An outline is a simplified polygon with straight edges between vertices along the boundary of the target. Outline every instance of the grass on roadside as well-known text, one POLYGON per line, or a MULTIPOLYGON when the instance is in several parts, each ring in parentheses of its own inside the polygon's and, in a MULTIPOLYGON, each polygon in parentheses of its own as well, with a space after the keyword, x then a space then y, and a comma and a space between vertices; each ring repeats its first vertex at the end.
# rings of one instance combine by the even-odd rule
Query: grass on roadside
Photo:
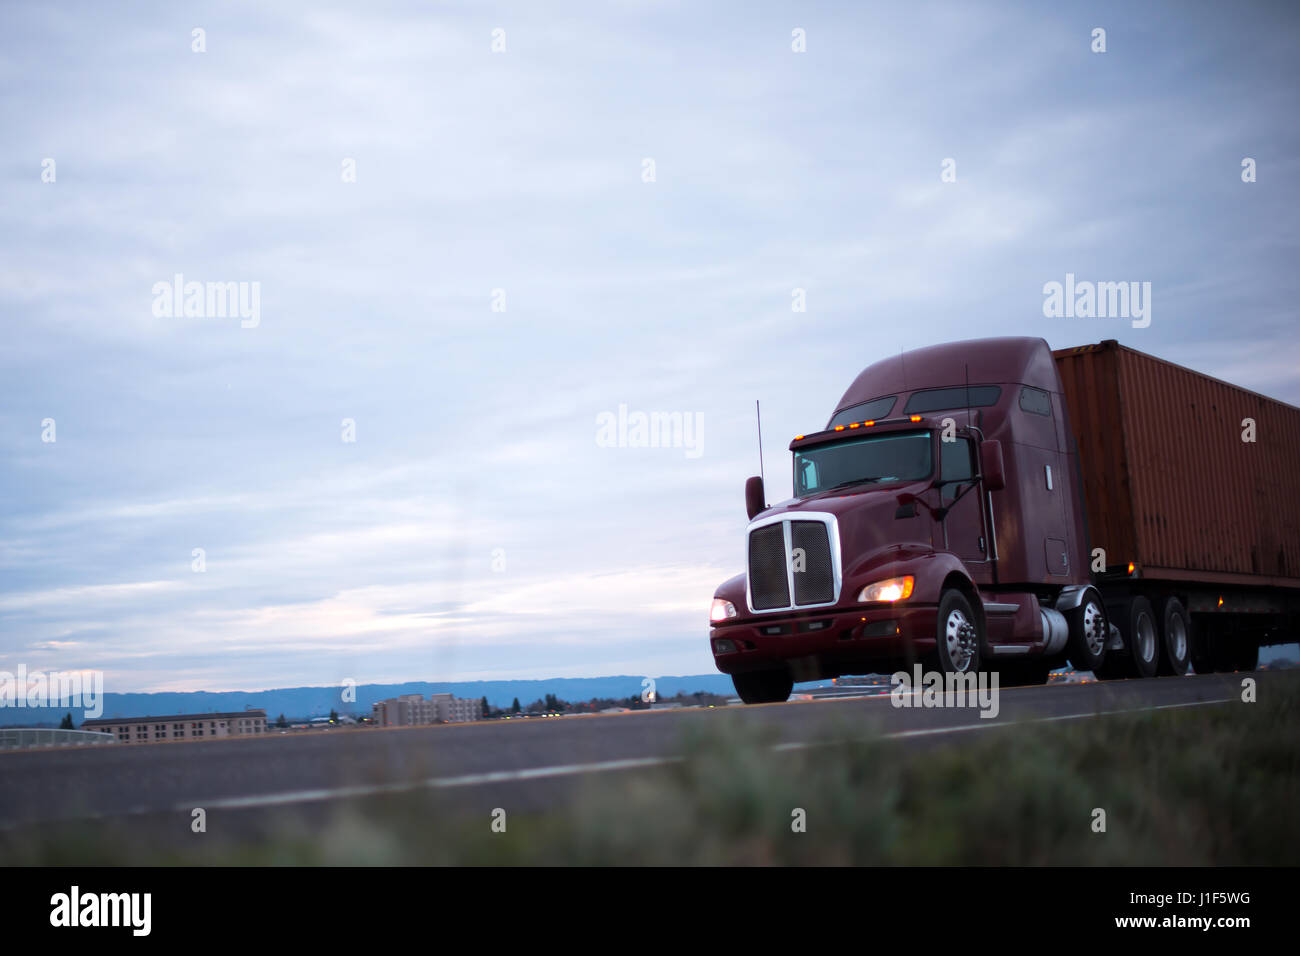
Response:
POLYGON ((712 865, 743 864, 962 865, 1173 865, 1294 864, 1300 860, 1300 735, 1300 689, 1292 684, 1273 687, 1260 703, 1229 704, 959 734, 917 746, 871 737, 801 750, 776 752, 760 732, 726 714, 682 742, 684 760, 652 770, 604 774, 584 779, 553 809, 543 812, 507 811, 505 833, 492 832, 490 809, 472 813, 429 790, 321 807, 315 819, 289 813, 268 817, 257 835, 225 839, 214 817, 206 834, 158 842, 148 829, 100 823, 0 835, 0 855, 13 863, 403 865, 712 865), (1097 809, 1105 811, 1105 832, 1093 830, 1097 809), (803 833, 794 829, 799 810, 807 824, 803 833))

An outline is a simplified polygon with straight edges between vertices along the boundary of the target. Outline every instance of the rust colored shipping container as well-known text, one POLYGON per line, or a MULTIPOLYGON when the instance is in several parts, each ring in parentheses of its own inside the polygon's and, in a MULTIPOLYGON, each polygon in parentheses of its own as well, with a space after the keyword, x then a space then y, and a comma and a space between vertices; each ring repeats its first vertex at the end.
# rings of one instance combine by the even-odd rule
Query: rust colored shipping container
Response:
POLYGON ((1107 340, 1098 345, 1054 351, 1079 452, 1090 548, 1104 548, 1109 571, 1134 563, 1141 578, 1300 587, 1300 409, 1107 340), (1243 440, 1249 418, 1254 424, 1254 441, 1243 440))

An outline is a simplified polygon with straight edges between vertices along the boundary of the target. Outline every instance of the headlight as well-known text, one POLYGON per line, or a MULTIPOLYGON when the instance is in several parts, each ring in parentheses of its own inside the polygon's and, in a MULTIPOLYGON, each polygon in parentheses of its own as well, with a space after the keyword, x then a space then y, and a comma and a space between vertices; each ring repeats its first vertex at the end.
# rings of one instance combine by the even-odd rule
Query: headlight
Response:
POLYGON ((710 614, 710 620, 716 622, 736 617, 737 613, 733 603, 723 599, 714 597, 710 614))
POLYGON ((859 602, 893 602, 911 597, 913 591, 914 583, 914 577, 909 575, 890 579, 874 583, 863 588, 858 597, 859 602))

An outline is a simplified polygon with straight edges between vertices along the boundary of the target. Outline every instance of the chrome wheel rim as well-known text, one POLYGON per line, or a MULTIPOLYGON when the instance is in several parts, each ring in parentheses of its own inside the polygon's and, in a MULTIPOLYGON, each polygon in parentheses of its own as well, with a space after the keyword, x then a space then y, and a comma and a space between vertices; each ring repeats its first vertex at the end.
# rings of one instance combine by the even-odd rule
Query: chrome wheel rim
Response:
POLYGON ((1156 646, 1154 622, 1149 614, 1143 613, 1139 617, 1135 630, 1135 651, 1143 662, 1154 659, 1156 646))
POLYGON ((1182 661, 1187 655, 1187 637, 1186 622, 1179 613, 1173 616, 1169 630, 1169 635, 1171 655, 1175 661, 1182 661))
POLYGON ((955 671, 964 674, 970 667, 974 656, 976 636, 976 629, 961 610, 955 609, 949 613, 945 622, 945 641, 949 659, 955 671))
POLYGON ((1090 653, 1095 656, 1101 655, 1105 644, 1105 624, 1104 615, 1099 605, 1093 601, 1089 601, 1084 607, 1083 620, 1083 629, 1086 644, 1090 653))

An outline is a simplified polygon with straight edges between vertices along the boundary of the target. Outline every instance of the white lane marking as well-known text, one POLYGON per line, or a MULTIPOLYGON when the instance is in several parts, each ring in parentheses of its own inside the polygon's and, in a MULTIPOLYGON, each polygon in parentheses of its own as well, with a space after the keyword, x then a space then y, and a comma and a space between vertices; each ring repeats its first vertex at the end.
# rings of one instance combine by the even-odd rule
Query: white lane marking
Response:
MULTIPOLYGON (((304 790, 262 795, 201 801, 187 801, 174 806, 172 810, 188 812, 194 806, 222 809, 246 809, 406 792, 422 789, 448 789, 494 783, 506 783, 547 778, 663 766, 683 762, 683 756, 630 758, 581 764, 562 765, 435 778, 409 783, 365 785, 304 790)), ((1211 700, 1159 705, 1121 710, 1096 711, 1012 721, 981 723, 891 732, 872 739, 900 739, 1051 722, 1234 702, 1238 698, 1223 698, 1211 700)), ((835 745, 836 741, 783 743, 773 746, 772 751, 788 751, 835 745)))
POLYGON ((683 761, 683 757, 647 757, 621 759, 594 763, 563 765, 435 778, 410 783, 367 785, 306 790, 256 796, 225 798, 204 802, 189 801, 173 806, 174 811, 188 810, 193 806, 213 807, 221 809, 242 809, 412 791, 422 789, 445 789, 494 783, 512 782, 589 773, 597 773, 659 766, 683 761))
MULTIPOLYGON (((927 728, 887 733, 873 739, 900 739, 1028 725, 1032 724, 1074 720, 1092 717, 1127 714, 1205 705, 1236 702, 1239 698, 1223 698, 1203 701, 1187 702, 1118 710, 1095 711, 1035 718, 1018 721, 985 722, 934 728, 927 728)), ((794 742, 775 745, 774 750, 796 750, 829 745, 834 742, 794 742)))

